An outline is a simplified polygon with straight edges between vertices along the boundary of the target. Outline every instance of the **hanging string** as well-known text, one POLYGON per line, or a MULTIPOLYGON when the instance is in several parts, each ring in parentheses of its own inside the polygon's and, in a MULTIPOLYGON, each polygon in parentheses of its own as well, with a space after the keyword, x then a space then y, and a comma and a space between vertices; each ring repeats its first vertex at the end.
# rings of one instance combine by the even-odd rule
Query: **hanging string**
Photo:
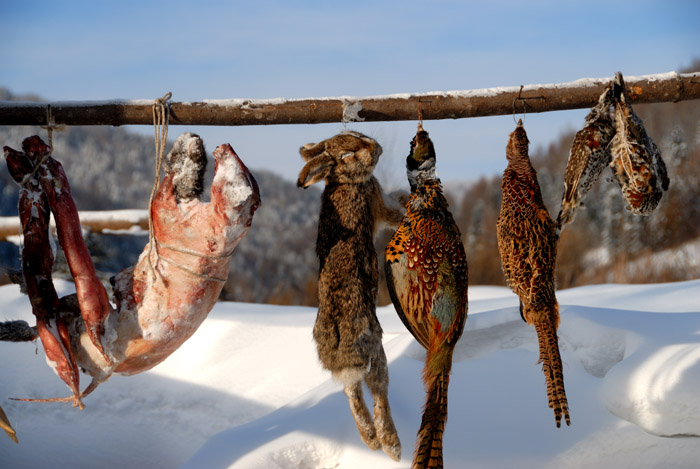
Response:
POLYGON ((27 173, 19 184, 23 187, 27 187, 27 185, 32 179, 40 168, 52 154, 53 150, 53 130, 60 131, 65 129, 65 125, 56 125, 52 113, 50 103, 47 107, 47 124, 44 126, 39 126, 43 129, 47 130, 49 151, 43 155, 41 159, 28 174, 27 173))
POLYGON ((210 275, 199 273, 185 266, 165 257, 159 257, 159 260, 162 260, 172 265, 177 268, 186 272, 196 277, 209 281, 214 281, 222 283, 226 283, 228 279, 221 277, 217 277, 210 275))
MULTIPOLYGON (((186 248, 179 247, 167 244, 160 241, 154 235, 153 239, 154 243, 165 249, 193 256, 204 259, 219 260, 230 258, 234 251, 233 249, 228 252, 221 254, 208 254, 191 250, 186 248)), ((157 253, 159 261, 164 261, 179 269, 184 271, 194 276, 210 281, 215 281, 223 283, 227 282, 227 278, 218 277, 202 273, 199 273, 175 261, 157 253)))
POLYGON ((523 88, 524 88, 524 85, 521 85, 518 95, 513 101, 513 112, 512 116, 515 123, 517 124, 516 118, 515 116, 517 112, 516 109, 516 103, 519 99, 522 104, 523 110, 523 115, 521 120, 524 120, 526 113, 526 104, 525 99, 521 97, 523 88))
POLYGON ((427 98, 419 98, 417 102, 418 104, 418 132, 423 131, 423 117, 424 119, 422 103, 427 103, 429 108, 433 101, 434 100, 427 98))
POLYGON ((48 138, 49 153, 53 153, 53 131, 62 131, 65 129, 65 125, 56 125, 52 112, 51 106, 49 103, 47 106, 46 121, 46 125, 40 128, 47 130, 48 138))
POLYGON ((158 246, 174 251, 210 259, 221 259, 230 257, 234 251, 220 255, 209 255, 169 245, 159 242, 155 236, 153 226, 153 203, 160 183, 164 154, 167 140, 170 110, 168 101, 172 98, 172 93, 168 92, 162 97, 155 100, 152 107, 154 126, 154 133, 156 160, 156 173, 149 201, 148 211, 149 215, 149 241, 148 264, 152 275, 153 281, 157 281, 157 271, 153 265, 152 256, 153 249, 156 248, 156 256, 158 260, 162 260, 182 270, 200 278, 225 283, 226 279, 195 272, 183 265, 159 255, 158 246))
POLYGON ((524 85, 521 85, 518 96, 514 98, 513 103, 513 120, 517 123, 515 116, 517 112, 516 109, 516 102, 520 101, 522 105, 523 111, 523 115, 521 119, 524 121, 527 109, 527 104, 526 100, 546 99, 546 97, 542 96, 522 97, 522 92, 524 88, 524 85))
MULTIPOLYGON (((156 158, 156 172, 152 190, 150 195, 148 208, 149 224, 149 243, 148 262, 152 275, 153 280, 156 281, 156 271, 152 262, 152 251, 155 245, 154 239, 152 206, 155 196, 160 184, 161 171, 164 152, 167 140, 168 129, 170 110, 168 101, 172 98, 172 92, 167 92, 164 96, 155 100, 152 108, 154 127, 155 148, 156 158)), ((158 254, 156 249, 156 256, 158 254)))
POLYGON ((418 101, 418 127, 417 131, 419 132, 423 130, 423 119, 422 106, 421 101, 418 101))
POLYGON ((164 243, 154 237, 154 239, 158 246, 160 246, 168 250, 178 252, 205 259, 217 260, 229 258, 233 255, 234 250, 230 250, 229 252, 221 254, 208 254, 200 252, 185 248, 175 246, 164 243))
POLYGON ((19 184, 19 185, 26 188, 28 183, 30 182, 40 168, 46 161, 51 155, 51 151, 50 151, 43 155, 41 159, 28 174, 27 173, 19 184))

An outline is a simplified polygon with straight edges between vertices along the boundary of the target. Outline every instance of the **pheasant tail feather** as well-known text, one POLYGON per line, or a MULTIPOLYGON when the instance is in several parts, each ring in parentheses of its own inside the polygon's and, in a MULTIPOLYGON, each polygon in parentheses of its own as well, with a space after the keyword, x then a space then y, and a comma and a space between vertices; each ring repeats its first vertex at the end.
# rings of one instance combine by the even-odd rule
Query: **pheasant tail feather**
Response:
POLYGON ((447 394, 449 379, 449 371, 443 371, 435 375, 431 375, 426 379, 426 383, 429 387, 420 429, 418 433, 418 442, 412 466, 413 469, 421 468, 443 468, 442 438, 447 417, 447 394))
POLYGON ((557 427, 561 427, 561 420, 563 416, 567 425, 570 425, 570 418, 564 383, 562 362, 558 345, 558 340, 555 327, 549 322, 536 322, 535 327, 539 344, 540 358, 546 382, 549 407, 553 409, 557 427))

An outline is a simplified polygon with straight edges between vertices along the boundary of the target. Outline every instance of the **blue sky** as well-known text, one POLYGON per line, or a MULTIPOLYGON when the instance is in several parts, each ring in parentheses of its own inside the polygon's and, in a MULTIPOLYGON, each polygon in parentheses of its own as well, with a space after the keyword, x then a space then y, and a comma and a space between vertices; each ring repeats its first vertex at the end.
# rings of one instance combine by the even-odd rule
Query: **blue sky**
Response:
MULTIPOLYGON (((15 93, 35 92, 48 100, 152 99, 171 91, 175 101, 235 98, 293 98, 440 91, 572 81, 580 78, 612 76, 618 70, 627 75, 656 74, 678 69, 700 56, 700 1, 527 1, 496 0, 486 1, 239 1, 199 2, 177 1, 56 1, 0 0, 0 84, 15 93)), ((467 180, 500 173, 505 166, 505 143, 514 124, 511 116, 425 122, 437 148, 439 173, 444 181, 467 180)), ((171 139, 188 130, 200 133, 210 150, 222 143, 230 143, 251 168, 269 168, 293 180, 302 166, 298 146, 329 137, 344 128, 342 124, 320 125, 170 128, 171 139)), ((389 185, 406 184, 403 163, 416 122, 351 124, 347 126, 377 138, 385 149, 377 173, 389 185)), ((525 120, 532 150, 549 144, 565 131, 581 126, 585 110, 528 115, 525 120)), ((130 127, 151 136, 150 126, 130 127)))

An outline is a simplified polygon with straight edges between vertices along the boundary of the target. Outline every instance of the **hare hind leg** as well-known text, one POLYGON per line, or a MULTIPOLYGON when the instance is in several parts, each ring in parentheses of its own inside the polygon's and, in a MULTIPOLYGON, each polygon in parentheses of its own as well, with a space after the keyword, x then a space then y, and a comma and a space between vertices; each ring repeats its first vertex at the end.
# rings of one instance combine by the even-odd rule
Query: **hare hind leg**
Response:
POLYGON ((370 449, 375 450, 379 449, 381 445, 377 437, 374 425, 368 409, 365 403, 362 388, 362 380, 358 380, 353 383, 346 384, 344 390, 349 402, 349 406, 362 440, 370 449))
POLYGON ((399 461, 401 456, 401 445, 391 413, 388 395, 388 386, 389 382, 387 360, 383 348, 380 348, 379 352, 373 361, 371 369, 365 378, 367 384, 374 399, 374 427, 383 451, 396 461, 399 461))

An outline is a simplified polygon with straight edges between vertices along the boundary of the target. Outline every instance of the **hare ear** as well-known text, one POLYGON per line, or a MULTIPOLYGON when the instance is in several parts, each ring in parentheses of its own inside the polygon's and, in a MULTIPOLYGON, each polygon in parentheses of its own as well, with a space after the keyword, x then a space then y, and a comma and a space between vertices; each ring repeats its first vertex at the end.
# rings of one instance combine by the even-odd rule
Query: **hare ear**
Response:
POLYGON ((318 143, 308 143, 301 147, 299 151, 303 159, 307 162, 317 155, 325 151, 326 144, 326 140, 318 143))
POLYGON ((324 152, 310 160, 309 160, 300 173, 297 183, 298 187, 306 188, 315 183, 326 178, 329 174, 335 162, 333 158, 325 151, 324 152))

